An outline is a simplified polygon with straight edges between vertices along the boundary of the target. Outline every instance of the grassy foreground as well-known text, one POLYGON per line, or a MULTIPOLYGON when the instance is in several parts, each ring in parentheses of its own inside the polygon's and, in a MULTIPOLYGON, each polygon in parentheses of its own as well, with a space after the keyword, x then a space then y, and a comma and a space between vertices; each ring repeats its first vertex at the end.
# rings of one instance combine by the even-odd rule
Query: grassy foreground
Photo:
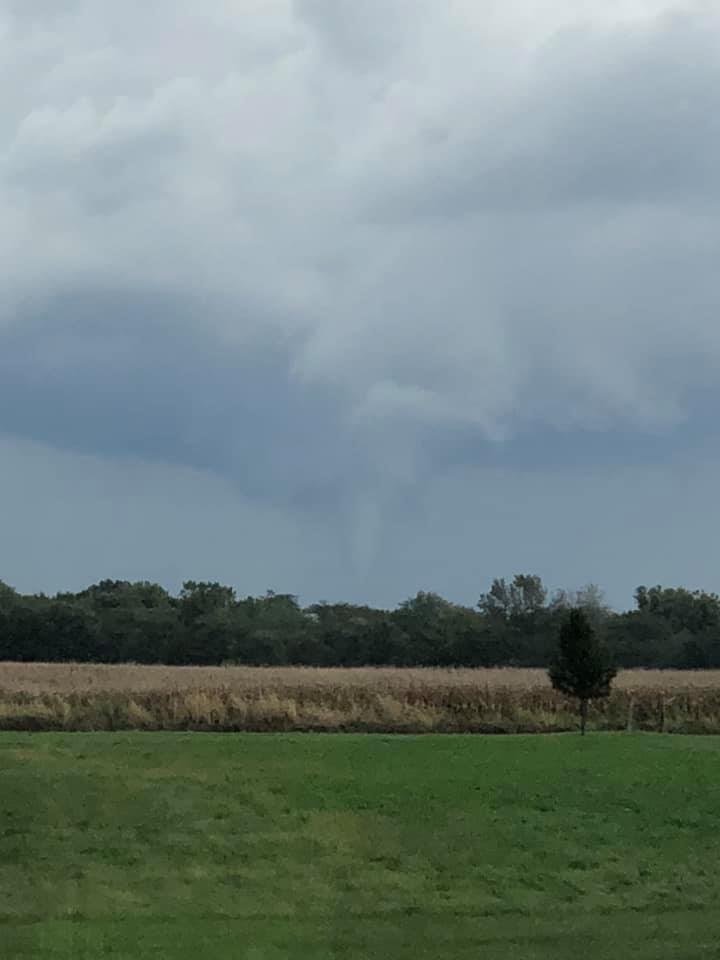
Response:
POLYGON ((688 958, 717 957, 720 940, 720 741, 715 738, 627 735, 490 738, 464 736, 244 735, 142 733, 48 734, 0 734, 0 954, 4 960, 98 960, 186 960, 298 958, 503 958, 688 958))

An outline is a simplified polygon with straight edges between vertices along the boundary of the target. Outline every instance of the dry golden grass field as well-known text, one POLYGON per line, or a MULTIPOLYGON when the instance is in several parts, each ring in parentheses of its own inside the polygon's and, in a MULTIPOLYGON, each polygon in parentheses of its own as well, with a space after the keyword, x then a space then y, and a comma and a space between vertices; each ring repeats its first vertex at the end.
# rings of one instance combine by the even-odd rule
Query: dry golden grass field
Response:
MULTIPOLYGON (((544 670, 514 669, 465 669, 186 667, 123 665, 0 663, 0 730, 119 730, 123 729, 253 731, 518 732, 550 732, 576 729, 574 705, 551 689, 544 670)), ((720 671, 666 671, 632 670, 619 674, 609 699, 592 705, 589 728, 609 730, 627 729, 695 733, 720 733, 720 671)))

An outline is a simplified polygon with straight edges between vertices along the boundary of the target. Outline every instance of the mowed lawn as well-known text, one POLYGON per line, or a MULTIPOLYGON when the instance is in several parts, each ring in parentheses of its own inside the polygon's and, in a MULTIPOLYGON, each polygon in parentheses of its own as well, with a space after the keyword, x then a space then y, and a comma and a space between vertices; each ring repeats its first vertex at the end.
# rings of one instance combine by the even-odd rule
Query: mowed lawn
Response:
POLYGON ((213 960, 217 958, 436 958, 524 960, 528 958, 720 958, 720 739, 640 735, 526 737, 99 733, 95 734, 0 734, 0 957, 4 959, 213 960))

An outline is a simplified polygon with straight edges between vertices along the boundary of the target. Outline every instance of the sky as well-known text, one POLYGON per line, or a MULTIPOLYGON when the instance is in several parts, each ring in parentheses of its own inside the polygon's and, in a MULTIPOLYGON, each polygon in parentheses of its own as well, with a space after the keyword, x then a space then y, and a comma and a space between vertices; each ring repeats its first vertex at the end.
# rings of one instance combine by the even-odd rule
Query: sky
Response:
POLYGON ((221 580, 243 596, 272 590, 298 594, 303 603, 344 600, 391 606, 423 589, 472 605, 495 578, 536 572, 551 590, 598 583, 614 608, 627 609, 639 583, 720 590, 720 269, 720 7, 672 0, 262 0, 0 0, 0 579, 28 592, 78 589, 105 577, 155 580, 174 590, 186 579, 221 580))

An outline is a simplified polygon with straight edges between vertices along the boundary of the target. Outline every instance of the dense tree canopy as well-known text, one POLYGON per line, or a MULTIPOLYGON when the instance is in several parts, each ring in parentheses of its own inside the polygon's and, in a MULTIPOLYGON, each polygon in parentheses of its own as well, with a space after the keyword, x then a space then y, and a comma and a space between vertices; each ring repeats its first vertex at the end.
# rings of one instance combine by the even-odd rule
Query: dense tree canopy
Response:
POLYGON ((293 595, 268 592, 263 596, 239 598, 233 588, 218 583, 187 581, 177 596, 155 583, 103 580, 77 593, 22 595, 0 580, 0 660, 39 661, 91 661, 189 664, 243 663, 247 664, 496 666, 503 665, 548 667, 552 660, 560 626, 571 607, 582 609, 620 667, 720 668, 720 599, 716 594, 679 588, 637 587, 634 610, 616 613, 605 604, 601 589, 591 584, 575 592, 558 591, 550 596, 538 576, 520 573, 510 581, 495 579, 474 608, 455 604, 432 592, 421 592, 389 611, 350 603, 321 603, 303 607, 293 595))

